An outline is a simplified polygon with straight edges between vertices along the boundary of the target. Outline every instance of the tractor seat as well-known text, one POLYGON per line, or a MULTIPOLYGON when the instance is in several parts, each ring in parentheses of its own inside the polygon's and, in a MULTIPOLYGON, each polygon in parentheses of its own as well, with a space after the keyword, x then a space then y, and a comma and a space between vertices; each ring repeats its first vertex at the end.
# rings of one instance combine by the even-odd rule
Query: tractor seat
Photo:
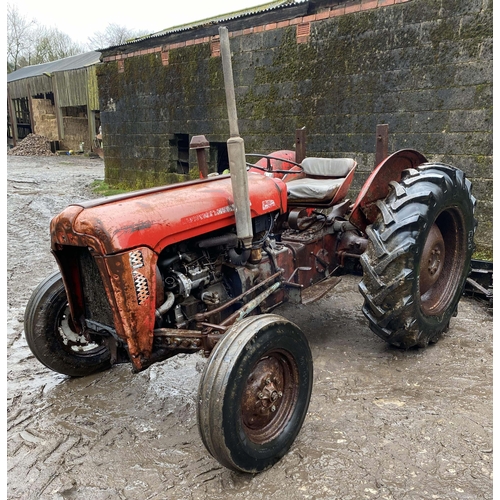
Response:
POLYGON ((322 204, 327 203, 333 199, 340 186, 342 185, 349 172, 356 166, 355 160, 348 158, 305 158, 301 164, 306 177, 300 179, 289 181, 287 185, 288 201, 293 204, 299 203, 322 204))

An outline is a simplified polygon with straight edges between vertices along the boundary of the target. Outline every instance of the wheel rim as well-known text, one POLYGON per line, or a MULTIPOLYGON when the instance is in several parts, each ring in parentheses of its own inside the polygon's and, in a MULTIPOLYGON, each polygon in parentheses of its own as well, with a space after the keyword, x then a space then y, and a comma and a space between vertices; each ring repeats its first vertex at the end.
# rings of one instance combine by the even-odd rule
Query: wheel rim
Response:
POLYGON ((299 388, 298 371, 297 364, 289 352, 277 350, 268 353, 255 364, 252 371, 248 377, 244 391, 241 406, 241 412, 244 431, 250 440, 258 444, 263 444, 272 440, 283 431, 290 419, 297 403, 297 397, 299 388))
POLYGON ((421 295, 424 295, 436 282, 441 274, 445 257, 445 249, 444 240, 439 227, 434 223, 425 243, 421 261, 420 278, 420 289, 421 295))
POLYGON ((68 303, 62 309, 59 318, 57 329, 60 339, 65 350, 71 353, 86 356, 84 355, 94 354, 96 350, 101 349, 100 345, 93 341, 88 339, 84 334, 80 334, 75 331, 72 324, 70 312, 68 303))
POLYGON ((466 252, 466 235, 463 230, 464 224, 462 214, 457 208, 441 212, 430 229, 425 242, 420 262, 419 282, 420 290, 420 303, 422 311, 427 315, 435 316, 444 313, 456 294, 463 276, 463 270, 466 252))

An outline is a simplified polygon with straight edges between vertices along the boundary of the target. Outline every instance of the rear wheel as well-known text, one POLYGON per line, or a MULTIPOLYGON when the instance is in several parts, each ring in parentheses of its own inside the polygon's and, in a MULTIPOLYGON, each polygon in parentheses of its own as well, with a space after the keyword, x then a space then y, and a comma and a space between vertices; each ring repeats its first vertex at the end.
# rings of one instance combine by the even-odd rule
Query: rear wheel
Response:
POLYGON ((307 339, 297 326, 277 315, 268 314, 244 319, 231 328, 224 336, 213 351, 200 381, 198 401, 198 425, 203 442, 210 453, 224 466, 234 470, 254 473, 262 471, 272 466, 289 450, 301 428, 307 412, 312 390, 312 358, 307 339))
POLYGON ((24 322, 26 340, 31 351, 39 361, 49 368, 59 373, 71 376, 84 376, 110 367, 110 351, 102 342, 102 338, 97 337, 94 339, 76 332, 71 321, 65 288, 59 272, 55 272, 41 283, 34 291, 26 307, 24 322))
POLYGON ((364 273, 359 288, 365 299, 363 311, 375 333, 391 344, 404 348, 415 346, 425 347, 430 342, 435 342, 448 327, 450 318, 456 314, 458 305, 470 267, 471 256, 474 248, 473 240, 476 224, 474 217, 475 199, 471 194, 471 185, 462 171, 446 165, 426 163, 415 169, 404 170, 400 183, 391 182, 391 190, 386 199, 377 201, 380 213, 375 223, 367 228, 370 243, 361 259, 364 273))

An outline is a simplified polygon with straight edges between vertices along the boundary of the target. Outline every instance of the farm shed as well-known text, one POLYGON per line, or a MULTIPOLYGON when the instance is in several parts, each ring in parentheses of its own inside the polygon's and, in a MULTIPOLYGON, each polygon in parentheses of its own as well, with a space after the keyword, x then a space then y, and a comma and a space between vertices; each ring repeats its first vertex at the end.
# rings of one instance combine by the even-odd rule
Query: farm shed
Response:
POLYGON ((194 135, 205 135, 210 144, 207 155, 211 172, 224 169, 225 147, 229 134, 217 27, 227 26, 230 38, 240 133, 244 139, 247 153, 268 153, 282 149, 294 149, 295 130, 307 127, 307 156, 353 157, 359 165, 352 193, 356 193, 375 163, 375 132, 378 124, 389 125, 389 153, 406 147, 420 151, 430 160, 452 164, 464 170, 473 183, 479 224, 475 243, 486 258, 492 253, 493 105, 493 4, 492 0, 460 0, 436 2, 432 0, 289 0, 272 2, 265 5, 166 30, 102 50, 102 63, 98 68, 100 108, 105 147, 105 170, 108 183, 140 188, 198 177, 196 153, 188 147, 194 135))
POLYGON ((93 51, 87 53, 69 57, 57 61, 22 68, 7 75, 8 115, 8 145, 16 146, 18 142, 31 133, 47 137, 56 150, 79 150, 82 142, 86 151, 91 151, 100 122, 98 92, 95 66, 100 60, 100 52, 93 51))

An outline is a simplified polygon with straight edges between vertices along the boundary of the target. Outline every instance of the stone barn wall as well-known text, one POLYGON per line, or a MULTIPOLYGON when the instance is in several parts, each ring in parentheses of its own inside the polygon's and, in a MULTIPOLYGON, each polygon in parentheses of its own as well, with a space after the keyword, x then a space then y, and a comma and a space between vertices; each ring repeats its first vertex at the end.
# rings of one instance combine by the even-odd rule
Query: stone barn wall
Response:
MULTIPOLYGON (((449 163, 463 169, 473 182, 479 222, 476 243, 484 258, 492 255, 492 82, 493 0, 365 0, 349 2, 319 0, 313 4, 306 2, 307 12, 297 13, 298 7, 282 9, 273 14, 249 16, 236 25, 234 20, 226 22, 230 37, 240 130, 247 152, 268 153, 281 149, 294 149, 295 130, 305 126, 307 131, 307 152, 309 156, 354 157, 360 166, 354 189, 358 189, 374 166, 376 124, 389 124, 389 153, 404 148, 418 149, 430 160, 449 163)), ((223 144, 229 137, 221 61, 218 50, 217 26, 166 35, 103 52, 104 62, 98 69, 101 116, 104 139, 106 178, 111 184, 144 187, 198 177, 195 155, 187 153, 185 146, 193 135, 204 134, 211 143, 223 144), (184 167, 179 159, 184 154, 184 167)))

